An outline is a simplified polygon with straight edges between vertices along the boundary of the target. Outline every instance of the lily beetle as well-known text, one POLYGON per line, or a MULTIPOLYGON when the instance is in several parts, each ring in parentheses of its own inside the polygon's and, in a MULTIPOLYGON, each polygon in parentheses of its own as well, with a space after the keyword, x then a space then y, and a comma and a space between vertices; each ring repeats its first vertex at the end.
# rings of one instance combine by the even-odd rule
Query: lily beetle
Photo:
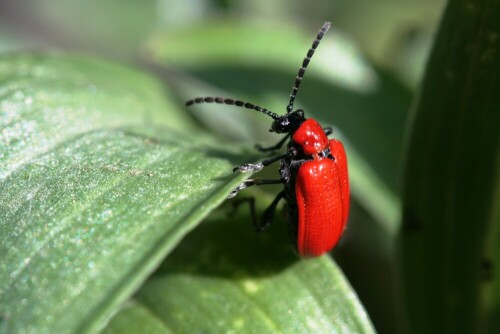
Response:
POLYGON ((286 152, 255 164, 249 163, 237 167, 232 171, 247 172, 256 172, 273 163, 280 161, 280 179, 249 179, 241 184, 229 194, 228 198, 233 198, 240 190, 256 185, 283 184, 284 188, 265 211, 259 221, 255 220, 256 230, 261 232, 271 224, 279 200, 286 199, 290 236, 298 254, 303 257, 319 256, 331 250, 337 243, 342 235, 347 223, 350 201, 350 194, 346 154, 342 143, 338 140, 327 138, 333 132, 331 127, 322 127, 316 120, 305 118, 303 109, 294 109, 294 101, 310 60, 324 35, 331 25, 327 21, 320 30, 302 63, 295 80, 285 114, 281 116, 265 108, 243 101, 220 97, 199 97, 186 102, 186 106, 204 103, 215 103, 233 105, 258 111, 271 117, 273 121, 270 131, 280 134, 286 134, 276 145, 265 148, 257 145, 257 149, 264 153, 278 150, 288 141, 286 152))

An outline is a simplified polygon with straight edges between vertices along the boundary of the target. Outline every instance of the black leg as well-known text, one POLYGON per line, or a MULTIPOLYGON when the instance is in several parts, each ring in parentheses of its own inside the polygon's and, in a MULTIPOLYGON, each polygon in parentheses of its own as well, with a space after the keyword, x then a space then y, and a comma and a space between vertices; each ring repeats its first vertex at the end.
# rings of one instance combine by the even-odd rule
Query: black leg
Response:
POLYGON ((258 144, 255 146, 257 150, 258 150, 261 152, 265 152, 274 151, 280 149, 290 136, 290 134, 287 134, 286 136, 281 139, 278 143, 272 146, 268 147, 262 147, 262 146, 258 144))
POLYGON ((330 126, 326 126, 328 127, 324 127, 323 130, 327 136, 331 134, 332 134, 333 130, 334 129, 330 126))
POLYGON ((312 159, 299 159, 301 160, 297 160, 291 161, 289 167, 292 168, 297 168, 304 163, 308 161, 312 161, 312 159))
POLYGON ((288 153, 267 159, 255 164, 246 164, 239 166, 233 168, 233 172, 239 171, 240 172, 256 172, 261 170, 265 167, 277 161, 291 156, 291 153, 287 152, 288 153))
POLYGON ((247 180, 242 183, 232 191, 231 192, 227 197, 229 199, 234 197, 240 191, 246 188, 256 185, 257 185, 280 184, 284 182, 280 179, 251 179, 247 180))
POLYGON ((255 226, 255 228, 257 232, 261 232, 269 227, 269 226, 272 222, 276 208, 280 200, 284 197, 285 193, 285 190, 282 190, 276 197, 270 205, 265 211, 263 214, 259 224, 255 226))
POLYGON ((254 228, 256 228, 257 224, 256 210, 255 207, 255 198, 253 197, 240 197, 240 198, 233 200, 231 204, 232 204, 232 210, 229 215, 234 215, 239 206, 244 203, 248 203, 249 205, 250 212, 254 228))

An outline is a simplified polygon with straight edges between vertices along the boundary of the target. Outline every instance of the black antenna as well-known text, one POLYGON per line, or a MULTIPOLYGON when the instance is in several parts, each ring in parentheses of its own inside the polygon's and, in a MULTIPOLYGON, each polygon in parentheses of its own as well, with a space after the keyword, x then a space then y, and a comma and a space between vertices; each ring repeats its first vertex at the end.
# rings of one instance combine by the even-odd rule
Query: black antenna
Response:
POLYGON ((228 98, 218 97, 199 97, 187 101, 185 104, 186 106, 190 106, 194 104, 209 103, 217 103, 221 104, 234 105, 239 107, 243 107, 248 109, 252 109, 263 113, 271 117, 276 120, 280 117, 276 114, 266 109, 251 103, 245 102, 240 100, 236 100, 228 98))
POLYGON ((293 109, 293 105, 300 85, 304 75, 307 67, 314 53, 325 33, 330 29, 331 23, 326 21, 313 42, 311 47, 308 51, 306 56, 303 61, 302 66, 299 70, 295 80, 295 82, 290 95, 290 99, 289 103, 287 107, 287 113, 290 113, 293 109))

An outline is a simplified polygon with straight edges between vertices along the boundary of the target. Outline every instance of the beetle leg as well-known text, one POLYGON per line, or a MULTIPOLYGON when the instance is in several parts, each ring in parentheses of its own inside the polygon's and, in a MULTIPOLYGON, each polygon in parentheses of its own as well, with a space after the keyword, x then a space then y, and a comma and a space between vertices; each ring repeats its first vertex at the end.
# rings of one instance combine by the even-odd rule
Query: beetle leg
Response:
POLYGON ((304 163, 308 161, 311 161, 312 159, 298 159, 290 162, 290 167, 293 168, 297 168, 304 163))
POLYGON ((238 186, 232 191, 230 193, 227 198, 229 199, 234 197, 240 191, 251 186, 258 185, 277 184, 281 184, 283 180, 279 179, 250 179, 245 181, 238 186))
POLYGON ((255 164, 246 164, 239 166, 233 168, 233 172, 239 171, 240 172, 257 172, 261 170, 265 167, 279 160, 290 157, 291 153, 288 152, 284 154, 274 157, 267 159, 255 164))
POLYGON ((247 164, 241 165, 233 168, 233 172, 239 171, 240 172, 257 172, 261 170, 265 167, 263 163, 265 161, 254 164, 249 163, 247 164))
POLYGON ((290 134, 287 134, 286 136, 281 139, 278 143, 272 146, 268 147, 264 147, 258 144, 256 145, 255 146, 256 149, 261 152, 265 152, 274 151, 280 149, 287 140, 289 138, 290 134))
POLYGON ((232 201, 232 210, 229 215, 234 215, 239 206, 244 203, 248 203, 252 220, 253 226, 257 226, 257 222, 255 204, 255 198, 253 197, 241 197, 232 201))
POLYGON ((280 200, 284 198, 285 194, 285 190, 282 190, 276 197, 263 214, 260 223, 257 225, 255 225, 255 229, 257 232, 261 232, 269 227, 269 226, 272 222, 276 208, 280 200))
POLYGON ((324 127, 323 130, 327 136, 333 133, 333 128, 330 126, 326 126, 328 127, 324 127))

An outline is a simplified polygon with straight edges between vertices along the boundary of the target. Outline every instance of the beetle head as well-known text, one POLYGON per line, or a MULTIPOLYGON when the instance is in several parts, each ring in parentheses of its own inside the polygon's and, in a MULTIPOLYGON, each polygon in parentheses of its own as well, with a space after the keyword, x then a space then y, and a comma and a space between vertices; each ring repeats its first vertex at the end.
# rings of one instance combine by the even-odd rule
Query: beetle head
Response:
POLYGON ((277 118, 273 122, 270 130, 271 132, 282 133, 291 133, 295 132, 304 121, 305 121, 304 112, 301 108, 291 112, 277 118))

